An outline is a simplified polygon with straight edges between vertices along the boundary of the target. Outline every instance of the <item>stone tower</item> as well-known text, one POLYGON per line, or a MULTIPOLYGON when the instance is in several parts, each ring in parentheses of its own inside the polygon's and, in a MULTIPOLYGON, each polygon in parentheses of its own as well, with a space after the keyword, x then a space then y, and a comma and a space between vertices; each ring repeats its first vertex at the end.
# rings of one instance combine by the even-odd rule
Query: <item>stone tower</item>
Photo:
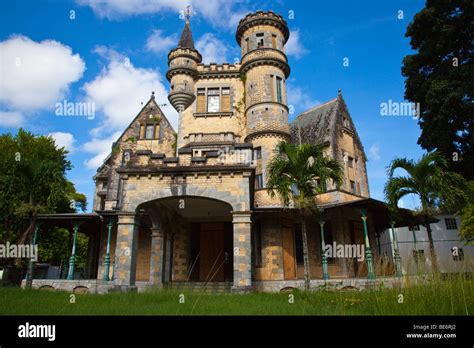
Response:
POLYGON ((245 87, 246 98, 245 109, 247 124, 245 141, 252 143, 255 150, 256 172, 256 205, 279 205, 271 200, 264 189, 266 181, 266 167, 272 156, 276 145, 283 140, 289 140, 288 112, 286 86, 285 82, 290 73, 290 69, 284 47, 289 37, 289 32, 286 22, 283 17, 272 12, 257 11, 244 17, 239 23, 236 34, 236 39, 241 48, 241 71, 245 87), (258 189, 262 189, 259 194, 258 189))
POLYGON ((168 57, 168 69, 166 76, 170 84, 170 91, 168 99, 173 106, 178 112, 182 112, 190 106, 195 99, 194 88, 194 84, 198 74, 197 66, 202 60, 201 54, 195 49, 189 21, 189 16, 188 14, 182 34, 177 47, 169 52, 168 57))

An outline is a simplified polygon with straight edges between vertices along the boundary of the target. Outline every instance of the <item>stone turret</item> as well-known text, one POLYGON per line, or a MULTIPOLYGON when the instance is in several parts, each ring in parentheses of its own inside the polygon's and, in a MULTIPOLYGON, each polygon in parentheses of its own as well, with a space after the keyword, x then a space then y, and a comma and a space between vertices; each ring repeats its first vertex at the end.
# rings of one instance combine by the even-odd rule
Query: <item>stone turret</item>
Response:
POLYGON ((241 72, 244 77, 246 96, 246 142, 252 143, 259 153, 257 157, 257 179, 261 181, 260 188, 264 189, 266 181, 266 168, 278 143, 284 140, 289 140, 288 112, 286 86, 286 80, 290 73, 288 62, 284 47, 289 38, 289 32, 285 19, 271 11, 266 12, 258 11, 244 17, 239 23, 236 35, 236 39, 241 48, 241 72))
POLYGON ((166 76, 170 84, 170 92, 167 98, 173 106, 178 112, 183 111, 191 105, 195 99, 194 88, 194 84, 198 76, 197 66, 202 60, 201 54, 195 49, 188 16, 177 47, 170 51, 168 55, 168 69, 166 76))

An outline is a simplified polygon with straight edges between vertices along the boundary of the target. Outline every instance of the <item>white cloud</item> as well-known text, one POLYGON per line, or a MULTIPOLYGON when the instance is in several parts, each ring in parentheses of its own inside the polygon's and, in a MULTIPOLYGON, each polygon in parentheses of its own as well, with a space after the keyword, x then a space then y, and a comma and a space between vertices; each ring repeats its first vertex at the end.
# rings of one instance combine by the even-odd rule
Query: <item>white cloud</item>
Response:
POLYGON ((94 156, 84 162, 87 168, 93 169, 97 169, 103 162, 110 153, 113 142, 117 140, 121 133, 122 132, 118 131, 105 138, 100 139, 95 137, 90 141, 84 144, 83 144, 82 148, 85 152, 90 153, 94 156))
POLYGON ((78 54, 73 54, 71 48, 53 40, 48 40, 36 42, 24 36, 13 36, 0 43, 0 66, 2 73, 2 83, 0 87, 0 101, 11 111, 32 111, 53 108, 55 103, 62 99, 68 90, 70 84, 80 79, 85 69, 85 63, 78 54))
POLYGON ((159 72, 154 70, 135 67, 129 59, 118 52, 103 46, 99 46, 94 51, 107 60, 107 64, 99 74, 94 79, 83 86, 88 101, 94 103, 97 112, 102 114, 103 118, 99 126, 91 131, 92 139, 83 145, 84 152, 92 153, 93 157, 84 162, 88 168, 97 168, 110 152, 112 143, 117 140, 120 135, 142 108, 141 102, 146 103, 149 99, 152 91, 155 91, 155 98, 158 105, 167 104, 166 106, 160 106, 163 112, 174 128, 177 129, 177 123, 178 115, 167 99, 168 92, 163 83, 163 78, 159 72))
POLYGON ((54 132, 49 134, 55 141, 56 144, 58 148, 62 148, 63 147, 71 153, 75 151, 74 143, 75 141, 74 137, 71 133, 59 132, 54 132))
POLYGON ((227 54, 228 50, 226 44, 218 39, 214 34, 210 33, 205 33, 196 43, 196 48, 201 54, 203 58, 203 63, 208 64, 212 62, 219 63, 219 64, 227 61, 227 54))
POLYGON ((189 5, 193 16, 202 17, 216 27, 220 27, 228 29, 234 29, 238 22, 248 11, 245 9, 247 1, 234 2, 226 0, 153 0, 109 0, 105 1, 91 0, 75 0, 79 5, 88 6, 92 9, 97 16, 111 20, 120 19, 131 16, 164 12, 175 12, 177 16, 181 12, 189 5))
POLYGON ((378 143, 374 143, 369 149, 369 159, 375 161, 381 160, 380 159, 380 147, 378 143))
POLYGON ((287 92, 288 104, 290 108, 292 108, 294 115, 298 115, 298 114, 318 105, 322 103, 319 101, 311 97, 307 91, 300 87, 296 85, 294 79, 288 79, 287 82, 287 92))
POLYGON ((15 112, 7 111, 0 111, 0 127, 19 127, 23 125, 24 121, 24 117, 22 113, 21 112, 13 111, 15 112))
POLYGON ((147 50, 158 54, 163 53, 168 53, 172 48, 177 46, 178 42, 178 37, 176 33, 172 35, 168 36, 163 35, 163 30, 154 30, 151 35, 147 39, 146 46, 147 50))
POLYGON ((300 37, 300 33, 299 29, 293 31, 292 32, 291 30, 289 39, 286 45, 285 46, 287 55, 292 56, 296 59, 300 59, 300 58, 310 52, 309 51, 309 50, 304 47, 301 41, 300 37))
POLYGON ((167 99, 168 92, 163 83, 163 77, 155 70, 135 67, 131 61, 126 57, 115 51, 104 47, 97 47, 96 52, 109 60, 106 67, 96 76, 94 80, 85 84, 83 88, 86 93, 86 99, 91 102, 95 103, 96 111, 103 112, 104 118, 99 128, 95 130, 94 135, 98 136, 102 133, 109 133, 116 130, 123 130, 133 119, 142 107, 141 102, 148 102, 152 91, 154 91, 156 100, 159 105, 164 104, 168 104, 162 110, 175 129, 177 124, 177 113, 172 107, 167 99))

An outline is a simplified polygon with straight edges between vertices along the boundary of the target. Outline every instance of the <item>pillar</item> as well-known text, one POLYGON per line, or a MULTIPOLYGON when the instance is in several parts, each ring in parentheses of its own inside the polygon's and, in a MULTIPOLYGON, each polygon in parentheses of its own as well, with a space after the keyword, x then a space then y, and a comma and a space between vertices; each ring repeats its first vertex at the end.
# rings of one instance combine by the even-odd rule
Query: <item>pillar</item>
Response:
POLYGON ((164 238, 165 236, 164 225, 160 222, 153 225, 151 229, 151 244, 150 267, 150 278, 149 280, 150 284, 159 287, 163 286, 163 276, 164 254, 164 238))
POLYGON ((135 213, 123 213, 118 216, 117 229, 116 249, 115 254, 114 273, 113 275, 115 284, 124 287, 131 287, 135 286, 138 236, 138 227, 135 220, 135 213))
POLYGON ((373 258, 368 235, 367 221, 367 217, 365 209, 363 209, 362 208, 361 217, 363 221, 364 232, 365 248, 365 257, 367 265, 368 273, 368 278, 371 279, 375 279, 375 275, 373 262, 373 258))
POLYGON ((79 230, 79 227, 80 223, 78 222, 74 222, 73 225, 73 241, 71 254, 69 262, 69 266, 67 278, 69 280, 73 280, 74 278, 74 271, 76 255, 76 250, 77 234, 79 230))
POLYGON ((322 267, 323 277, 324 281, 329 279, 328 267, 327 258, 324 249, 325 242, 324 239, 324 226, 325 222, 322 218, 320 221, 320 225, 321 245, 321 259, 322 267))
MULTIPOLYGON (((27 287, 31 288, 34 275, 34 271, 35 261, 31 257, 28 264, 28 266, 26 276, 26 287, 27 287)), ((40 226, 41 223, 37 222, 34 229, 34 233, 32 239, 32 244, 33 248, 37 244, 38 234, 40 226)), ((38 256, 38 249, 37 251, 37 258, 38 256)))
POLYGON ((402 272, 400 256, 398 246, 398 241, 395 230, 394 225, 395 227, 395 223, 394 220, 391 224, 391 228, 393 244, 394 254, 394 258, 396 270, 396 274, 397 278, 402 276, 402 272))
POLYGON ((110 271, 110 251, 111 241, 112 229, 114 222, 112 219, 108 221, 107 228, 107 237, 106 254, 104 260, 104 267, 103 280, 105 281, 109 281, 111 280, 109 275, 110 271))
POLYGON ((234 255, 233 260, 233 284, 232 291, 247 291, 251 290, 251 215, 251 211, 232 211, 233 219, 233 251, 234 255))

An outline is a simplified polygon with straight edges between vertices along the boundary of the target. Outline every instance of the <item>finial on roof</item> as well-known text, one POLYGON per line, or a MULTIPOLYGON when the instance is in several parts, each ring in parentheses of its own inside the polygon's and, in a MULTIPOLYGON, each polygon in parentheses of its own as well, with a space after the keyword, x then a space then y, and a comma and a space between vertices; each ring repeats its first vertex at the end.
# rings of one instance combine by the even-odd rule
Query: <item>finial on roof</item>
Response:
POLYGON ((179 48, 189 48, 194 49, 194 44, 191 30, 190 26, 189 19, 191 15, 190 6, 187 6, 186 10, 184 14, 186 19, 184 28, 183 29, 178 45, 179 48))
POLYGON ((342 94, 342 90, 340 89, 338 89, 338 96, 341 96, 342 94))
POLYGON ((155 99, 155 93, 153 90, 151 94, 151 99, 155 99))
POLYGON ((188 20, 189 22, 189 19, 191 15, 190 7, 189 4, 186 8, 185 17, 187 22, 188 20))

